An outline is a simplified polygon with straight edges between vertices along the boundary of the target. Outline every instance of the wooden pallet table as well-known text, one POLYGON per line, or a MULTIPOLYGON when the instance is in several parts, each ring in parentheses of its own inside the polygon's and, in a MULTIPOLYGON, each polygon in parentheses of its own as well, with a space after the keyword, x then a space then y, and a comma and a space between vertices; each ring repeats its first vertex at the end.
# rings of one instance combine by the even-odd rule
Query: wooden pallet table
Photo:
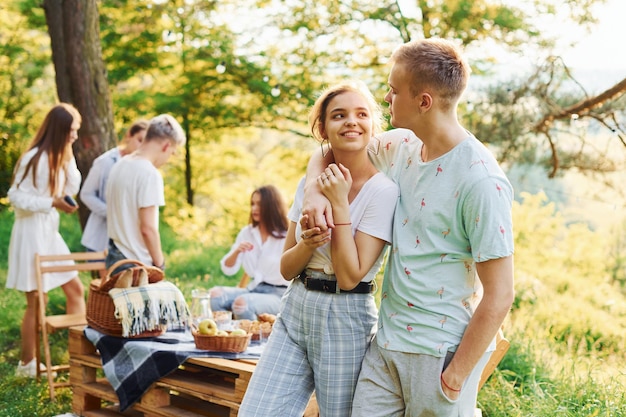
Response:
POLYGON ((118 398, 113 389, 101 372, 102 364, 94 345, 84 337, 83 327, 74 327, 69 330, 70 382, 73 392, 72 409, 75 414, 87 417, 127 416, 138 417, 236 417, 242 399, 256 364, 256 360, 233 360, 217 358, 190 358, 175 371, 154 383, 135 405, 121 414, 117 408, 118 398))

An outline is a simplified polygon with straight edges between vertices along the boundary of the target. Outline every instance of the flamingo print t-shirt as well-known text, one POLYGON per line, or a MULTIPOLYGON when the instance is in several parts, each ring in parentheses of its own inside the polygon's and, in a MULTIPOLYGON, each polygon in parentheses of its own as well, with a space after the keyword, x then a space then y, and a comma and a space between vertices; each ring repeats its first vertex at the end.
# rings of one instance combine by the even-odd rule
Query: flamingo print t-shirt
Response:
POLYGON ((396 351, 443 356, 449 351, 456 350, 481 295, 482 288, 475 270, 475 263, 508 256, 513 253, 513 244, 511 212, 513 196, 512 187, 490 151, 469 133, 467 139, 437 159, 427 162, 420 160, 422 143, 410 130, 396 129, 378 136, 378 150, 370 155, 378 169, 385 173, 399 185, 400 195, 394 216, 393 241, 389 260, 386 270, 381 299, 377 340, 380 347, 396 351))

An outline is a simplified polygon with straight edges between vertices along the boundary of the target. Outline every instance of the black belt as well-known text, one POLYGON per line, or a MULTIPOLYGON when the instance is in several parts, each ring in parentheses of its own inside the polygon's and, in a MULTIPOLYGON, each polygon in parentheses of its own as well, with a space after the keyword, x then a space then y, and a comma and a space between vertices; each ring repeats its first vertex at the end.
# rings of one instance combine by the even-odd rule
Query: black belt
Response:
POLYGON ((373 292, 375 288, 374 282, 359 282, 356 287, 350 290, 344 290, 339 288, 336 281, 332 280, 318 279, 307 276, 304 270, 298 277, 303 283, 306 289, 316 291, 331 293, 352 293, 367 294, 373 292))

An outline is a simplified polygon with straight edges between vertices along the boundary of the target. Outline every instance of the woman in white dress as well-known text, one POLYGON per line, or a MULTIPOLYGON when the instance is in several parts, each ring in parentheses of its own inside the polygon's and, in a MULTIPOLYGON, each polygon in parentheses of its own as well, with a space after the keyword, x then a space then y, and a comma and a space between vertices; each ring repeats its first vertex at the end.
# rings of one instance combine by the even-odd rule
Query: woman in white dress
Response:
MULTIPOLYGON (((59 233, 59 210, 68 213, 74 213, 78 207, 65 201, 64 196, 75 196, 80 187, 81 175, 77 168, 71 145, 77 139, 81 121, 80 113, 72 105, 60 103, 49 111, 28 149, 17 162, 8 196, 16 214, 10 238, 8 272, 6 287, 25 292, 27 304, 21 327, 21 359, 17 367, 16 375, 22 377, 36 377, 35 350, 38 335, 35 330, 37 291, 34 254, 65 254, 71 252, 59 233)), ((52 273, 47 277, 45 291, 61 286, 66 296, 66 312, 70 314, 85 313, 84 287, 75 271, 74 272, 52 273)))

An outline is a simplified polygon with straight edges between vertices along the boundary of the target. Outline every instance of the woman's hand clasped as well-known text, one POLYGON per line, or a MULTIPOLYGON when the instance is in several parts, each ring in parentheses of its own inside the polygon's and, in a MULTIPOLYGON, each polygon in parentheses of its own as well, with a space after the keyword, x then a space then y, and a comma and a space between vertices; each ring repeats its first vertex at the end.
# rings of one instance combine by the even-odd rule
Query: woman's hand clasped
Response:
POLYGON ((303 215, 300 220, 300 224, 302 229, 302 232, 300 236, 302 240, 301 241, 308 247, 313 250, 327 243, 330 239, 330 229, 323 231, 318 227, 308 228, 308 215, 303 215))
POLYGON ((342 202, 348 198, 348 194, 351 188, 352 182, 352 178, 349 170, 341 164, 330 164, 317 179, 320 189, 326 198, 330 201, 331 205, 342 202))

